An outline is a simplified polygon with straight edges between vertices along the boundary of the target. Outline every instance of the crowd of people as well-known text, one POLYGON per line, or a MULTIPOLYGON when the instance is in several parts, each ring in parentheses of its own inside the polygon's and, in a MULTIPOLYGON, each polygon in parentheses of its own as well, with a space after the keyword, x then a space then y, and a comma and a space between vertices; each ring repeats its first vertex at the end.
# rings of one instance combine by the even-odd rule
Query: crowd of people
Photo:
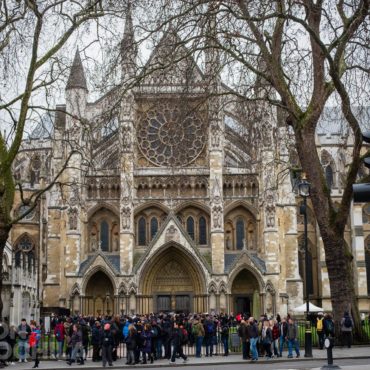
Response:
MULTIPOLYGON (((287 348, 287 358, 293 358, 293 350, 296 358, 300 357, 297 322, 290 316, 281 318, 279 314, 274 318, 269 318, 265 315, 256 318, 241 314, 235 315, 221 314, 217 315, 201 314, 186 315, 182 314, 161 314, 105 317, 83 316, 64 317, 52 316, 49 337, 53 338, 51 350, 52 357, 58 360, 65 360, 68 365, 75 363, 83 366, 92 347, 92 362, 102 362, 103 367, 112 366, 122 353, 117 350, 125 346, 126 365, 153 363, 155 360, 165 358, 174 364, 180 357, 185 363, 188 359, 183 346, 194 347, 194 353, 197 358, 202 357, 202 346, 206 347, 204 356, 213 356, 219 342, 223 347, 223 356, 228 356, 230 343, 233 347, 241 347, 243 359, 255 362, 261 357, 268 359, 283 356, 284 348, 287 348), (235 336, 239 344, 235 345, 235 336), (230 335, 234 336, 232 341, 230 335)), ((28 324, 24 318, 18 327, 11 327, 7 336, 10 351, 7 361, 3 361, 2 366, 15 363, 16 356, 19 362, 27 362, 28 353, 34 361, 33 368, 38 368, 41 349, 40 340, 45 330, 33 321, 28 324)), ((330 315, 319 312, 315 322, 317 331, 319 348, 322 349, 326 337, 334 336, 334 323, 330 315)), ((340 323, 345 344, 350 348, 352 331, 354 323, 347 311, 340 323)))

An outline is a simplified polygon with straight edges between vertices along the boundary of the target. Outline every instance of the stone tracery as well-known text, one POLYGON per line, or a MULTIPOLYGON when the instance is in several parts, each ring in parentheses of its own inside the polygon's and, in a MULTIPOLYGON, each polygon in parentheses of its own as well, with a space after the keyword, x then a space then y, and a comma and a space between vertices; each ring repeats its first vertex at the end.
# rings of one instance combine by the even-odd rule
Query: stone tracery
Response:
POLYGON ((147 159, 154 164, 161 166, 183 166, 188 164, 197 158, 202 151, 206 142, 206 127, 204 122, 198 114, 193 109, 184 111, 179 104, 170 101, 166 103, 162 102, 157 104, 146 112, 141 118, 138 129, 138 140, 139 146, 142 152, 147 159))

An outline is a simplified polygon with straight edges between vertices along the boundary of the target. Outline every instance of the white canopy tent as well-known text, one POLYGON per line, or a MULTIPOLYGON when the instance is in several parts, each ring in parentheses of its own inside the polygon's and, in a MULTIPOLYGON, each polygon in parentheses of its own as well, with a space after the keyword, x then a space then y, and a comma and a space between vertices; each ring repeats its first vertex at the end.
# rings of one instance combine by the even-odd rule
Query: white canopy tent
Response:
MULTIPOLYGON (((318 312, 323 311, 323 308, 316 306, 310 302, 309 303, 309 312, 318 312)), ((306 312, 306 303, 303 304, 297 307, 293 308, 293 311, 296 312, 306 312)))

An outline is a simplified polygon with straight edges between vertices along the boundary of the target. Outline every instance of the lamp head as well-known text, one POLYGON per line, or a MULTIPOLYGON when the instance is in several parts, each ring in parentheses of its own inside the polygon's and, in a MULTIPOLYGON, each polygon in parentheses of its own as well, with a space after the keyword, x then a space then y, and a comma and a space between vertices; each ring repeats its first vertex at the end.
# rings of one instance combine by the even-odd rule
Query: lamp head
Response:
POLYGON ((303 172, 301 180, 298 185, 300 197, 301 196, 305 198, 309 196, 310 194, 310 184, 307 180, 306 178, 306 174, 304 173, 303 172))

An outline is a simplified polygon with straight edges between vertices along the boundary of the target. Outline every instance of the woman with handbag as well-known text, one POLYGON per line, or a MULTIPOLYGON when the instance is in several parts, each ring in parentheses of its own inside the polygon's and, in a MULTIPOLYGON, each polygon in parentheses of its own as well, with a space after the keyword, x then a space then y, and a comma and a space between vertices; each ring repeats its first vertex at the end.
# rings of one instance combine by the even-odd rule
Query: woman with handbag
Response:
POLYGON ((264 349, 266 353, 267 358, 270 359, 272 358, 271 343, 272 345, 272 331, 270 327, 270 324, 268 320, 267 320, 263 322, 262 333, 261 337, 262 339, 262 344, 264 349))

